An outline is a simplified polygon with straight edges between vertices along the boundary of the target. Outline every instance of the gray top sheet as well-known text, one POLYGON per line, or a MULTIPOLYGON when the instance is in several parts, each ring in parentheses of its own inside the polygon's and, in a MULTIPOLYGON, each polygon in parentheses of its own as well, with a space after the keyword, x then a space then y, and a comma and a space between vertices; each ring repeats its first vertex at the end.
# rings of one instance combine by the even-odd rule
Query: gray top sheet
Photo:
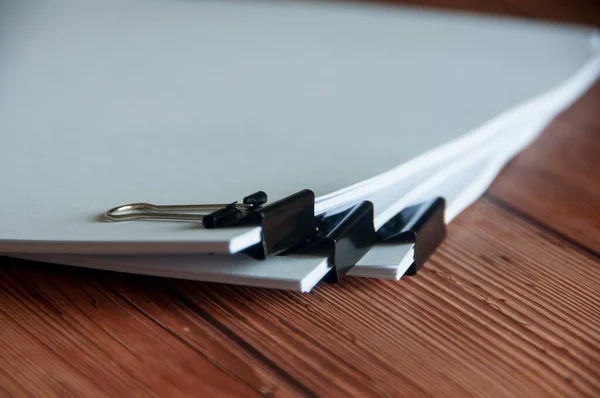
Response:
POLYGON ((463 135, 495 115, 568 79, 590 56, 590 29, 440 13, 403 8, 346 6, 260 1, 67 1, 39 2, 3 1, 0 18, 0 251, 40 244, 119 242, 225 242, 231 237, 183 224, 150 222, 103 223, 97 217, 111 206, 140 201, 161 204, 231 202, 259 189, 268 192, 271 201, 307 187, 321 196, 382 172, 463 135))

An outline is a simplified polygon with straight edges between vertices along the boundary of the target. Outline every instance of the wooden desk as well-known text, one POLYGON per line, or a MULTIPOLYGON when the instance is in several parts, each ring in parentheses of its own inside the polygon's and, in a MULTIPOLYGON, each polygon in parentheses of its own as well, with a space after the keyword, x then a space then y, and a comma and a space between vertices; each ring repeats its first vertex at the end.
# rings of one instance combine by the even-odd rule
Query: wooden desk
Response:
MULTIPOLYGON (((244 396, 288 396, 499 397, 600 396, 600 83, 552 123, 538 140, 507 166, 484 196, 449 225, 449 238, 418 275, 398 282, 347 278, 337 285, 322 285, 309 295, 103 272, 4 259, 0 268, 0 396, 145 396, 244 396)), ((484 11, 569 18, 568 9, 574 20, 597 20, 597 2, 505 1, 486 2, 484 11)), ((482 1, 445 2, 447 7, 477 9, 482 1)))

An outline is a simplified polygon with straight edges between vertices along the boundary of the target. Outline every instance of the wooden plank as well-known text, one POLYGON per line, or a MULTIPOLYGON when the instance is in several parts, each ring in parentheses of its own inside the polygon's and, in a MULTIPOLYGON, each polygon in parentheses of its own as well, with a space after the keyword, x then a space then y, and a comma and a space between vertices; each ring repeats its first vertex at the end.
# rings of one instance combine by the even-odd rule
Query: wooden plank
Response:
POLYGON ((495 180, 489 190, 489 195, 517 209, 521 212, 595 252, 600 254, 600 116, 600 83, 598 83, 571 108, 567 110, 551 123, 536 141, 509 163, 495 180))
POLYGON ((571 0, 567 1, 561 0, 504 0, 502 1, 519 10, 526 15, 540 19, 551 21, 574 23, 596 26, 600 25, 600 2, 593 0, 571 0))
POLYGON ((189 300, 171 287, 167 279, 141 276, 123 275, 115 273, 102 273, 101 280, 116 291, 121 297, 170 333, 188 344, 219 367, 235 375, 247 385, 264 395, 269 397, 290 396, 311 396, 311 393, 295 380, 272 365, 251 347, 246 346, 244 341, 216 322, 209 313, 198 312, 188 306, 189 300))
POLYGON ((209 314, 218 322, 314 393, 329 396, 598 396, 600 392, 600 310, 596 304, 600 298, 600 265, 598 259, 550 233, 533 226, 485 200, 474 205, 451 224, 449 238, 417 276, 400 282, 349 278, 336 285, 322 285, 309 295, 180 281, 172 282, 173 287, 189 302, 186 306, 196 314, 209 314))
MULTIPOLYGON (((99 273, 80 271, 52 265, 35 265, 5 259, 0 275, 0 385, 7 395, 22 396, 158 396, 260 396, 275 390, 272 386, 277 383, 284 393, 287 385, 269 379, 260 365, 249 361, 232 369, 224 369, 219 358, 209 357, 204 350, 186 343, 122 299, 118 294, 97 281, 99 273), (267 388, 258 388, 259 378, 267 388), (247 380, 252 375, 252 383, 247 380)), ((213 354, 219 351, 218 343, 211 334, 203 338, 213 354)), ((221 355, 226 356, 233 347, 227 344, 221 355)), ((177 325, 185 334, 186 323, 177 325)), ((148 301, 155 307, 162 303, 155 301, 148 301)))
POLYGON ((390 4, 414 6, 451 11, 472 13, 497 16, 514 17, 547 21, 551 22, 597 26, 600 24, 600 2, 593 0, 573 0, 569 1, 559 0, 502 0, 490 1, 468 0, 354 0, 369 4, 390 4))

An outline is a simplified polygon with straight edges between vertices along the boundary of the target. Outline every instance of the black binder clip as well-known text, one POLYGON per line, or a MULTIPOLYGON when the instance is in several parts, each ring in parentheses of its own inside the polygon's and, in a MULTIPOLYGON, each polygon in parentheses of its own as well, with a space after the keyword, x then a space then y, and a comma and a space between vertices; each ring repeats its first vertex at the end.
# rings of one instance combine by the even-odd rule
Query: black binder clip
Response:
POLYGON ((298 254, 323 256, 329 258, 332 269, 323 279, 328 282, 335 283, 342 279, 372 247, 379 243, 415 244, 414 261, 406 274, 414 275, 436 249, 446 236, 446 227, 444 221, 445 200, 440 197, 435 199, 405 208, 375 232, 374 225, 374 211, 373 204, 369 201, 362 202, 344 211, 335 214, 323 215, 317 218, 318 230, 316 234, 302 246, 288 251, 298 254))
POLYGON ((315 255, 328 257, 333 269, 324 277, 325 281, 333 283, 343 278, 354 265, 365 255, 375 242, 376 236, 374 225, 374 213, 373 204, 367 200, 343 211, 328 215, 321 215, 317 221, 317 233, 302 245, 289 251, 296 254, 315 255))
POLYGON ((217 204, 177 205, 155 205, 147 203, 133 203, 112 208, 105 213, 105 218, 110 221, 153 220, 186 221, 192 221, 201 222, 206 229, 252 226, 262 226, 262 236, 261 243, 244 250, 247 254, 259 259, 278 254, 311 238, 316 233, 316 221, 314 212, 315 200, 314 192, 307 190, 302 190, 292 195, 267 205, 267 194, 261 191, 255 193, 244 198, 242 203, 217 204))
MULTIPOLYGON (((315 204, 315 196, 313 191, 303 190, 265 206, 255 206, 245 213, 235 216, 235 220, 224 224, 217 223, 213 226, 211 218, 219 219, 220 210, 207 216, 208 225, 204 223, 207 228, 214 228, 234 226, 238 227, 245 226, 262 226, 262 237, 261 244, 250 247, 243 252, 255 258, 260 259, 279 254, 314 236, 317 229, 314 210, 315 204)), ((244 199, 245 204, 249 196, 244 199)))
POLYGON ((415 275, 422 266, 446 237, 447 233, 444 217, 445 211, 445 199, 441 197, 438 197, 406 208, 392 218, 377 231, 376 236, 377 243, 392 243, 405 244, 410 243, 414 244, 414 261, 410 268, 407 270, 406 275, 415 275))

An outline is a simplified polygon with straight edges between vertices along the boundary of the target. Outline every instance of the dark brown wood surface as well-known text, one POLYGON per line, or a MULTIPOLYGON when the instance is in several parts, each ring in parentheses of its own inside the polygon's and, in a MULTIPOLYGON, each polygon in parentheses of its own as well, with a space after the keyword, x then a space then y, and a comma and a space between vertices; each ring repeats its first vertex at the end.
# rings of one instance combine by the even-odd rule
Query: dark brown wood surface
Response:
MULTIPOLYGON (((310 295, 113 273, 7 259, 2 259, 0 269, 0 396, 88 396, 182 396, 251 396, 530 397, 600 397, 600 83, 553 121, 539 138, 506 166, 487 192, 449 225, 449 236, 417 276, 395 281, 349 278, 336 285, 319 285, 310 295)), ((430 1, 416 3, 447 8, 598 24, 598 2, 581 0, 568 2, 556 0, 430 1)))
MULTIPOLYGON (((485 15, 498 15, 565 23, 573 23, 596 26, 600 25, 600 2, 595 0, 479 0, 351 0, 359 3, 386 4, 402 4, 410 6, 427 7, 449 11, 470 12, 485 15)), ((328 0, 313 0, 317 1, 330 1, 328 0)), ((341 2, 346 0, 336 0, 341 2)))

